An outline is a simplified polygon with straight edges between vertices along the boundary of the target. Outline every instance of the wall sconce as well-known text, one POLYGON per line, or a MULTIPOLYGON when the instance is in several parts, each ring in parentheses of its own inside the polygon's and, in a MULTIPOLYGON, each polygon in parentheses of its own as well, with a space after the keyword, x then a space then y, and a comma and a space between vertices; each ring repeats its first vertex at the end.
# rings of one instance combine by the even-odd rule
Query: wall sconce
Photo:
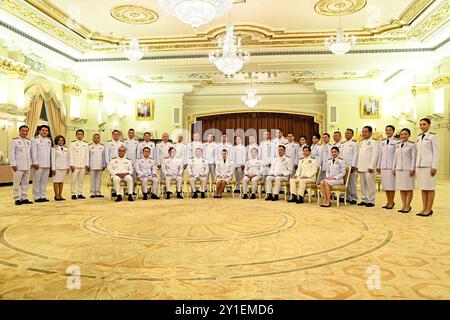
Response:
POLYGON ((0 121, 0 130, 4 131, 12 127, 13 126, 12 122, 11 122, 7 120, 2 120, 4 121, 0 121))

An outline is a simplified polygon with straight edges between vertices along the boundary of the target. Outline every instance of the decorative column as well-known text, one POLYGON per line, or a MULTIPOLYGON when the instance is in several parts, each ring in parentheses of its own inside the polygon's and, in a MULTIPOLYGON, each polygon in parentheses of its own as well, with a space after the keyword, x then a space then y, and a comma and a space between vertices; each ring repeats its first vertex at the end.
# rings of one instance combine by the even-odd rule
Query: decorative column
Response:
POLYGON ((2 74, 0 76, 0 102, 6 103, 17 106, 19 109, 23 109, 25 106, 24 82, 24 78, 28 73, 28 68, 22 64, 16 63, 9 59, 0 57, 0 70, 2 74))
POLYGON ((81 105, 81 95, 83 91, 81 87, 75 84, 67 83, 63 85, 63 101, 66 107, 67 113, 67 125, 67 134, 69 137, 73 137, 77 129, 83 126, 87 122, 82 118, 81 105))

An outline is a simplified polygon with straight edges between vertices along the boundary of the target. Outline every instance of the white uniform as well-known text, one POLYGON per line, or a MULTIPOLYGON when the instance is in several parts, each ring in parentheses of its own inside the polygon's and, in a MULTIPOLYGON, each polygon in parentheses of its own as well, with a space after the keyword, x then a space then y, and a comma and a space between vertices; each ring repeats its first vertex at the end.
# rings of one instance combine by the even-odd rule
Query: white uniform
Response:
POLYGON ((247 161, 245 167, 244 171, 244 175, 245 175, 242 182, 243 184, 243 193, 246 194, 248 193, 248 184, 251 180, 252 184, 252 193, 256 195, 258 184, 258 182, 262 177, 264 169, 264 165, 261 159, 255 158, 257 159, 251 159, 247 161), (248 176, 252 176, 255 175, 255 176, 251 178, 248 176))
POLYGON ((223 158, 222 160, 216 162, 216 181, 224 181, 228 184, 233 176, 234 166, 234 162, 228 159, 224 162, 223 158))
MULTIPOLYGON (((306 147, 310 147, 306 144, 302 145, 299 145, 298 159, 296 160, 300 160, 304 158, 303 152, 303 148, 306 147)), ((298 162, 297 163, 298 165, 298 162)))
POLYGON ((124 144, 126 148, 126 157, 132 161, 133 164, 133 166, 138 158, 138 151, 139 141, 135 139, 128 139, 124 141, 124 144))
POLYGON ((285 156, 281 157, 277 156, 274 160, 273 158, 272 164, 270 168, 269 174, 266 179, 266 191, 268 194, 273 193, 273 195, 278 195, 280 191, 281 187, 281 183, 289 181, 290 174, 292 174, 293 166, 291 159, 285 156), (275 181, 275 187, 273 190, 272 185, 275 181))
POLYGON ((385 191, 394 191, 396 188, 396 177, 392 174, 394 158, 395 153, 397 146, 400 141, 398 138, 392 137, 390 138, 384 139, 379 143, 378 160, 377 169, 381 171, 382 184, 385 191))
POLYGON ((321 150, 322 151, 320 157, 321 172, 319 177, 318 181, 321 181, 325 179, 326 177, 326 170, 328 165, 328 161, 331 157, 331 153, 332 145, 330 144, 323 144, 321 150))
MULTIPOLYGON (((182 160, 183 165, 187 165, 190 157, 189 156, 189 149, 187 144, 181 143, 176 143, 175 145, 176 151, 177 149, 176 156, 176 157, 182 160)), ((200 148, 203 150, 202 146, 200 144, 200 148)))
MULTIPOLYGON (((358 150, 358 143, 353 140, 348 140, 343 142, 341 146, 341 150, 340 155, 344 160, 347 166, 357 168, 358 150)), ((347 201, 358 201, 357 188, 357 172, 355 171, 350 173, 348 184, 347 201)))
POLYGON ((270 170, 270 164, 271 166, 273 160, 276 156, 277 152, 277 147, 275 147, 275 143, 270 140, 264 140, 266 141, 262 141, 259 147, 259 157, 263 162, 264 166, 263 179, 264 182, 270 170))
POLYGON ((135 166, 137 177, 142 183, 142 192, 147 195, 148 191, 148 182, 151 181, 152 183, 152 193, 157 196, 159 179, 157 176, 157 171, 158 169, 154 159, 144 157, 137 160, 135 166))
POLYGON ((190 158, 187 170, 188 170, 192 193, 196 191, 196 187, 195 182, 200 180, 201 186, 200 192, 205 192, 206 188, 209 169, 208 161, 203 158, 197 158, 195 157, 191 159, 190 158))
POLYGON ((233 146, 231 143, 227 142, 228 143, 218 143, 216 146, 215 157, 216 155, 216 162, 219 161, 221 161, 222 157, 222 150, 227 150, 228 159, 231 161, 233 161, 233 146))
POLYGON ((251 150, 253 149, 257 149, 258 151, 258 158, 260 158, 259 153, 259 145, 256 143, 252 143, 254 144, 250 144, 246 146, 247 154, 247 160, 251 160, 251 150))
POLYGON ((346 172, 346 165, 345 161, 341 158, 336 158, 334 159, 332 158, 328 160, 326 175, 326 177, 330 177, 334 178, 331 180, 325 179, 321 181, 328 183, 327 184, 332 187, 338 185, 343 185, 344 183, 344 179, 346 172))
POLYGON ((235 167, 234 171, 235 175, 236 184, 235 186, 236 190, 239 190, 244 175, 244 171, 242 167, 244 167, 246 163, 247 154, 247 150, 245 146, 242 144, 238 144, 240 145, 235 145, 233 148, 233 156, 235 167))
MULTIPOLYGON (((198 147, 199 148, 203 150, 203 143, 200 141, 193 141, 188 144, 188 159, 191 159, 195 157, 195 151, 198 147)), ((203 157, 205 157, 204 153, 202 156, 203 157)))
POLYGON ((111 159, 119 157, 118 156, 118 150, 121 146, 125 146, 124 142, 121 140, 110 140, 106 143, 105 148, 105 160, 108 164, 111 160, 111 159))
POLYGON ((70 168, 69 149, 64 146, 54 146, 51 150, 51 170, 56 172, 53 178, 53 183, 63 183, 70 168))
POLYGON ((121 181, 126 181, 127 187, 128 195, 131 195, 133 191, 133 180, 132 176, 133 170, 133 165, 131 160, 124 157, 122 158, 119 157, 111 159, 108 165, 108 170, 111 176, 114 186, 115 191, 117 195, 121 194, 120 189, 120 185, 121 181), (124 173, 128 174, 124 178, 120 178, 117 174, 122 174, 124 173))
POLYGON ((439 136, 433 133, 428 132, 419 136, 416 143, 417 152, 416 163, 416 171, 418 187, 420 190, 431 191, 435 190, 436 186, 436 176, 434 177, 431 176, 431 169, 437 169, 439 162, 439 151, 440 147, 439 140, 439 136))
POLYGON ((182 192, 183 174, 184 168, 183 170, 183 165, 182 160, 176 157, 172 158, 168 158, 163 160, 162 167, 162 172, 165 178, 166 186, 166 192, 170 192, 171 180, 175 180, 177 184, 177 192, 182 192))
POLYGON ((74 140, 69 147, 70 166, 75 168, 72 174, 71 185, 71 192, 72 196, 77 195, 82 195, 83 185, 83 180, 85 173, 85 168, 89 166, 89 145, 86 141, 74 140))
POLYGON ((19 137, 14 139, 10 142, 9 149, 9 161, 11 167, 17 167, 17 170, 13 174, 13 192, 14 200, 27 200, 31 163, 32 165, 31 154, 31 141, 27 138, 23 138, 19 137))
POLYGON ((294 166, 292 174, 294 174, 297 167, 299 161, 300 153, 302 154, 304 153, 302 151, 300 152, 300 144, 294 141, 293 142, 287 143, 286 146, 286 150, 285 152, 286 156, 290 158, 294 166))
POLYGON ((203 152, 204 156, 208 163, 209 168, 208 179, 209 180, 213 183, 215 183, 215 173, 216 153, 215 155, 217 144, 214 142, 207 142, 203 144, 203 152))
POLYGON ((311 156, 316 159, 317 162, 321 167, 322 163, 322 157, 323 145, 318 143, 317 144, 313 144, 311 147, 311 156))
POLYGON ((39 165, 39 170, 34 170, 33 179, 33 189, 32 187, 33 195, 35 200, 44 199, 46 198, 46 192, 48 180, 50 172, 51 164, 51 153, 52 143, 50 138, 38 135, 31 140, 31 156, 33 165, 39 165))
POLYGON ((396 189, 402 191, 411 191, 415 189, 415 176, 410 176, 411 171, 415 171, 417 150, 416 149, 416 145, 412 142, 409 141, 405 142, 400 142, 396 147, 393 164, 393 168, 396 173, 396 189))
POLYGON ((298 167, 294 175, 297 178, 290 178, 290 189, 293 194, 303 197, 305 193, 307 183, 317 183, 317 175, 318 165, 316 160, 313 156, 309 156, 302 159, 298 161, 298 167), (302 177, 306 177, 303 180, 302 177))
POLYGON ((271 141, 274 143, 276 149, 280 145, 284 145, 288 144, 288 140, 284 137, 280 137, 282 138, 275 138, 271 141))
POLYGON ((143 156, 143 150, 146 146, 147 147, 150 149, 150 156, 148 156, 154 160, 155 160, 155 143, 152 141, 147 141, 149 142, 143 141, 139 143, 138 148, 138 159, 142 158, 143 156))
POLYGON ((90 180, 90 191, 91 195, 97 196, 101 195, 101 186, 103 170, 108 166, 105 159, 105 146, 100 143, 97 144, 93 143, 89 145, 89 158, 90 180))
POLYGON ((340 152, 341 152, 342 144, 344 144, 340 141, 333 143, 332 147, 333 146, 334 147, 338 147, 340 152))
POLYGON ((168 152, 170 148, 175 147, 171 142, 166 142, 160 141, 156 146, 155 155, 156 153, 156 159, 155 159, 158 166, 162 166, 164 160, 169 158, 169 154, 168 152))
POLYGON ((365 203, 375 204, 376 188, 376 170, 378 158, 378 149, 379 151, 378 143, 371 137, 360 142, 358 149, 359 150, 358 155, 357 165, 359 176, 360 174, 361 186, 362 202, 365 203), (371 174, 368 169, 372 169, 373 171, 371 174))

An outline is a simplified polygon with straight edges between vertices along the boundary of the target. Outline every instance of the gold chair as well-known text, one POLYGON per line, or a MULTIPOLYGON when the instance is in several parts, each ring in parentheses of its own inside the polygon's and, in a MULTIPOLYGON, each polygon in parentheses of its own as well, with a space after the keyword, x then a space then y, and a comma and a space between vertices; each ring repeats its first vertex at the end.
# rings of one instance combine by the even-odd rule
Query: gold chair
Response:
POLYGON ((318 185, 318 181, 317 181, 319 178, 321 170, 321 166, 318 166, 316 176, 316 182, 312 183, 307 183, 306 185, 306 189, 308 193, 309 203, 311 203, 312 193, 315 190, 317 195, 318 185))
MULTIPOLYGON (((289 192, 290 194, 290 184, 289 180, 287 181, 282 181, 281 184, 281 189, 285 190, 284 191, 284 195, 285 201, 288 201, 287 196, 289 192)), ((275 179, 272 184, 272 187, 275 183, 275 179)))
MULTIPOLYGON (((230 186, 231 188, 231 192, 233 199, 235 196, 234 191, 236 183, 234 175, 233 175, 228 184, 227 187, 230 186)), ((211 191, 214 195, 216 192, 216 188, 217 186, 211 182, 211 191)), ((216 179, 216 183, 217 183, 217 177, 216 179)))
MULTIPOLYGON (((350 166, 346 166, 346 172, 344 178, 344 184, 338 185, 331 187, 330 192, 331 190, 331 195, 335 195, 336 197, 337 207, 341 206, 340 205, 339 203, 340 195, 343 194, 344 196, 344 205, 347 205, 347 190, 349 179, 350 174, 351 172, 351 168, 350 166)), ((320 202, 320 196, 321 190, 322 189, 318 188, 318 205, 320 202)))
MULTIPOLYGON (((187 179, 184 180, 185 188, 187 196, 190 197, 192 196, 192 191, 189 179, 189 174, 187 178, 187 179)), ((205 191, 207 198, 209 198, 210 197, 211 183, 209 183, 207 182, 206 190, 205 191), (210 186, 208 189, 208 183, 210 186)), ((196 188, 200 188, 201 186, 201 182, 200 180, 196 180, 195 183, 196 188)))
MULTIPOLYGON (((186 195, 186 181, 189 177, 189 175, 187 171, 184 171, 183 174, 183 179, 181 187, 182 188, 181 193, 183 197, 186 195)), ((160 193, 162 198, 164 197, 166 192, 167 192, 166 188, 166 184, 165 179, 161 179, 160 177, 160 193)), ((171 180, 170 187, 171 191, 172 189, 172 187, 177 186, 177 181, 175 180, 171 180)))
MULTIPOLYGON (((112 180, 110 177, 109 181, 108 179, 106 185, 110 190, 110 191, 108 194, 108 200, 111 200, 112 196, 112 192, 114 189, 114 185, 112 180)), ((125 181, 121 181, 120 184, 121 189, 122 187, 122 195, 124 196, 126 194, 127 184, 125 181)), ((138 197, 139 195, 137 186, 139 185, 140 181, 138 183, 134 183, 134 186, 138 197)))
POLYGON ((382 191, 381 190, 382 181, 381 174, 377 172, 376 175, 376 182, 378 191, 382 191))

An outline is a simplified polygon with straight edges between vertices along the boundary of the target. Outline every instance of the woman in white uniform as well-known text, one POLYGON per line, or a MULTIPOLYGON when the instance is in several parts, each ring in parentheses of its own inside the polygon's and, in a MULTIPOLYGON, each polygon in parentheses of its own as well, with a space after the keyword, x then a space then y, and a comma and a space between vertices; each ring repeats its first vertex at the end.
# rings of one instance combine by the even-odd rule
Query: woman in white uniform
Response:
POLYGON ((414 143, 409 141, 412 132, 406 128, 401 130, 400 136, 401 142, 397 145, 394 158, 393 169, 394 167, 393 173, 396 177, 396 190, 400 191, 403 207, 397 212, 408 213, 411 211, 411 204, 413 197, 413 191, 415 187, 415 175, 416 153, 416 147, 414 143))
POLYGON ((222 198, 222 195, 225 189, 230 182, 233 176, 234 168, 234 163, 228 159, 228 152, 225 148, 221 152, 222 160, 216 162, 216 193, 213 198, 222 198))
POLYGON ((381 174, 381 178, 383 189, 385 190, 387 201, 386 205, 381 208, 390 210, 394 208, 395 202, 394 204, 396 185, 396 176, 392 173, 393 169, 393 162, 396 149, 397 146, 400 141, 394 136, 395 132, 395 126, 389 125, 385 127, 386 139, 382 140, 379 146, 379 153, 377 167, 377 171, 381 174))
POLYGON ((328 160, 326 172, 326 178, 321 181, 319 185, 323 195, 323 203, 320 207, 331 207, 331 193, 330 191, 331 187, 344 184, 344 179, 346 172, 346 164, 344 159, 338 158, 339 152, 339 147, 332 147, 331 152, 332 158, 328 160))
POLYGON ((54 139, 55 146, 51 150, 51 165, 55 198, 54 196, 55 201, 62 201, 66 200, 62 197, 63 184, 67 174, 69 173, 70 167, 69 153, 67 148, 65 146, 65 138, 60 135, 54 139))
POLYGON ((315 134, 312 136, 311 155, 312 157, 316 159, 316 160, 319 165, 322 163, 322 158, 321 160, 323 146, 319 143, 321 138, 321 135, 319 134, 315 134))
POLYGON ((416 143, 417 152, 416 161, 416 171, 418 187, 422 192, 423 209, 421 213, 417 214, 417 216, 427 217, 433 215, 433 205, 435 197, 437 167, 439 162, 439 137, 434 133, 430 133, 431 121, 427 118, 420 119, 420 128, 422 132, 419 136, 416 143))

